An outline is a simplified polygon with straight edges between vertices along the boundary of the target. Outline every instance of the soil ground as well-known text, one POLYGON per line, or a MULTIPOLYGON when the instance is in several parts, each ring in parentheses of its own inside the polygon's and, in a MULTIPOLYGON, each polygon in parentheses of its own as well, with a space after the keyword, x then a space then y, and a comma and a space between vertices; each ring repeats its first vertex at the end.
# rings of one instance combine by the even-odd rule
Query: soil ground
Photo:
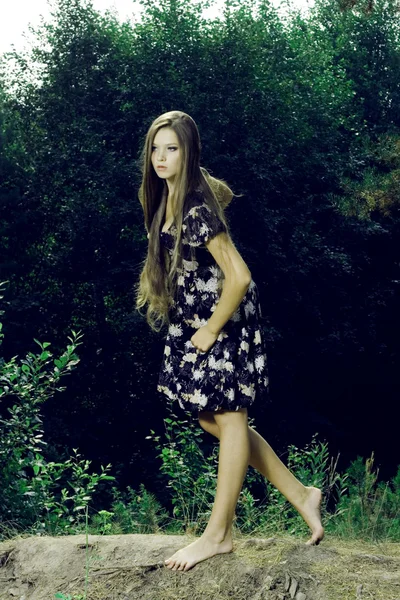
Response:
POLYGON ((0 600, 54 600, 57 592, 66 596, 84 598, 86 562, 89 570, 87 600, 332 600, 400 600, 400 543, 368 544, 327 538, 317 547, 310 547, 292 538, 235 538, 233 553, 216 556, 200 563, 187 572, 174 572, 164 566, 163 561, 175 551, 194 540, 195 536, 131 534, 102 536, 90 534, 86 551, 86 535, 58 537, 18 537, 0 543, 0 600))

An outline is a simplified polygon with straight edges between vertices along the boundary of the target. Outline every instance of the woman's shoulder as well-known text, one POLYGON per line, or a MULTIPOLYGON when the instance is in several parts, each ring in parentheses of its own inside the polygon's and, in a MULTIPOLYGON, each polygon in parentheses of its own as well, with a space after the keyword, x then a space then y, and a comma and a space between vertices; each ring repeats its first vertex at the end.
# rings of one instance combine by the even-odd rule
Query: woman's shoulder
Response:
POLYGON ((189 212, 193 213, 193 209, 204 205, 208 205, 207 200, 204 193, 201 189, 195 189, 187 194, 185 201, 184 212, 184 218, 189 212))
POLYGON ((227 232, 227 228, 225 224, 210 204, 206 196, 203 192, 197 190, 188 196, 187 201, 186 210, 184 215, 182 228, 184 232, 185 238, 190 246, 199 247, 203 247, 213 237, 221 232, 227 232))

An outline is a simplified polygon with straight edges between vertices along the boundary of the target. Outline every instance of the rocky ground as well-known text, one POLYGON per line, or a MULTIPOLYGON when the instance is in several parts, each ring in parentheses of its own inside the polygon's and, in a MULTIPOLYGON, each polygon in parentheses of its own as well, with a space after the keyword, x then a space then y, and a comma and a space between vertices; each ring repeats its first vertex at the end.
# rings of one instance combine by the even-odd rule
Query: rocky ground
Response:
POLYGON ((58 537, 20 537, 0 543, 0 600, 54 600, 58 597, 72 599, 84 598, 86 563, 89 570, 87 600, 350 600, 400 600, 400 544, 366 544, 326 538, 319 547, 309 547, 292 538, 275 538, 267 539, 247 538, 235 539, 233 553, 216 556, 200 563, 187 572, 174 572, 164 566, 163 561, 175 551, 193 540, 194 536, 130 534, 132 535, 89 536, 87 551, 85 535, 58 537))

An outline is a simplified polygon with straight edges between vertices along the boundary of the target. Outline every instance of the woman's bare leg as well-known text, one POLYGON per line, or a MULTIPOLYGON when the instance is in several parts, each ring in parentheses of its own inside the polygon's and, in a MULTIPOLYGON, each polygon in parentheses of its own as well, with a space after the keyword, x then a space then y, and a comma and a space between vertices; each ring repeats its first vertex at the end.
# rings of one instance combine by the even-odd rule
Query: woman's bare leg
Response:
MULTIPOLYGON (((321 492, 318 488, 305 486, 299 481, 294 476, 278 457, 271 447, 261 435, 249 426, 250 456, 249 464, 255 468, 271 482, 287 499, 298 511, 312 531, 312 536, 307 544, 316 545, 321 541, 324 535, 324 529, 321 522, 320 512, 321 492)), ((217 420, 213 417, 215 413, 208 411, 201 411, 199 415, 199 422, 203 429, 218 438, 220 434, 217 420)))
POLYGON ((250 454, 247 415, 247 408, 236 411, 223 411, 214 413, 215 424, 218 429, 220 443, 217 488, 212 512, 208 523, 201 537, 177 552, 165 561, 167 567, 173 570, 187 571, 197 563, 220 553, 227 553, 232 551, 232 524, 237 502, 249 462, 250 454))

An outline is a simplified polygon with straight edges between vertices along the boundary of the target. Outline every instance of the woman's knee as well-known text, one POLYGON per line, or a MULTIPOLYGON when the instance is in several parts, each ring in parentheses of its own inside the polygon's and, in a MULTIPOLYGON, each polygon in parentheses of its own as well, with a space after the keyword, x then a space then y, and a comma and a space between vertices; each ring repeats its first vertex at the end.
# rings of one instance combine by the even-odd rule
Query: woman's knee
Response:
POLYGON ((214 417, 214 413, 210 411, 201 411, 198 415, 199 424, 204 430, 214 435, 217 435, 219 431, 218 426, 216 422, 214 417))
POLYGON ((204 426, 215 424, 214 414, 210 411, 200 411, 198 414, 198 419, 201 426, 206 425, 204 426))

